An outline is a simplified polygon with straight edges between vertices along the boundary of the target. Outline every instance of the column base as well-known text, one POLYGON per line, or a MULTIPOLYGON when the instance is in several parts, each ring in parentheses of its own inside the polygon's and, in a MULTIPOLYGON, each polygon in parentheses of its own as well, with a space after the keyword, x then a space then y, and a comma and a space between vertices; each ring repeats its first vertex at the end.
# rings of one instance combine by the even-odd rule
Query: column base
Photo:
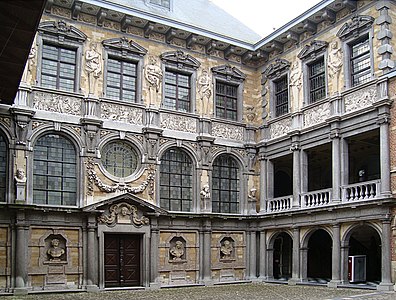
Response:
POLYGON ((100 290, 98 286, 94 285, 87 285, 86 287, 86 291, 89 292, 99 292, 100 290))
POLYGON ((327 286, 331 288, 337 288, 339 284, 340 285, 341 284, 341 280, 330 280, 332 281, 328 282, 327 286))
POLYGON ((200 283, 206 286, 213 286, 214 284, 213 280, 209 279, 211 278, 207 278, 202 280, 201 279, 200 283))
POLYGON ((377 286, 377 290, 382 291, 394 291, 394 285, 391 283, 382 283, 382 282, 377 286))
POLYGON ((299 282, 300 282, 302 281, 298 278, 292 278, 288 280, 288 285, 295 285, 299 282))
POLYGON ((15 288, 13 291, 13 295, 27 295, 28 293, 28 289, 24 288, 15 288))

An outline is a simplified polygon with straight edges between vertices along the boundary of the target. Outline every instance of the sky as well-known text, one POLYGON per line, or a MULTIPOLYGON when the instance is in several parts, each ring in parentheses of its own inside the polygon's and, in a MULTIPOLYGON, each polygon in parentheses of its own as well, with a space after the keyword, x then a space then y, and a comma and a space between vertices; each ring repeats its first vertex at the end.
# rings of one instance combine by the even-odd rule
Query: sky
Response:
POLYGON ((214 3, 238 19, 250 28, 263 37, 267 36, 272 32, 301 14, 316 4, 320 2, 320 0, 210 0, 214 3))

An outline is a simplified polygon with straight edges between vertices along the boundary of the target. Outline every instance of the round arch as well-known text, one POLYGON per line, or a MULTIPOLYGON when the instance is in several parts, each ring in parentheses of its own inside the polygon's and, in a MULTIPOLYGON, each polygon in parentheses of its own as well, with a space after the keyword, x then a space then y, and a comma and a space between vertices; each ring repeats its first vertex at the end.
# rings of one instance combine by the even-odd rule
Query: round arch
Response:
POLYGON ((291 234, 287 231, 280 231, 275 233, 271 236, 268 244, 269 248, 273 250, 272 257, 272 262, 269 262, 271 268, 272 266, 272 275, 274 279, 281 280, 288 280, 292 275, 292 265, 293 243, 291 234))

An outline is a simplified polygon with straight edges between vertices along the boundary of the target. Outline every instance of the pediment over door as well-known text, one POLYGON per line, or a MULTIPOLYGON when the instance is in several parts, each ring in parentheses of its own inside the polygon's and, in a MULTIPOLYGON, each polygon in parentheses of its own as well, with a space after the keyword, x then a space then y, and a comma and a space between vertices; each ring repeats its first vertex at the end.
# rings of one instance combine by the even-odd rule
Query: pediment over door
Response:
POLYGON ((125 195, 120 195, 113 198, 104 200, 86 207, 83 211, 88 212, 96 212, 100 213, 97 219, 98 223, 106 225, 111 227, 117 224, 130 224, 139 227, 150 225, 149 215, 153 215, 157 216, 167 214, 167 212, 157 207, 156 206, 141 199, 132 194, 123 194, 125 195))

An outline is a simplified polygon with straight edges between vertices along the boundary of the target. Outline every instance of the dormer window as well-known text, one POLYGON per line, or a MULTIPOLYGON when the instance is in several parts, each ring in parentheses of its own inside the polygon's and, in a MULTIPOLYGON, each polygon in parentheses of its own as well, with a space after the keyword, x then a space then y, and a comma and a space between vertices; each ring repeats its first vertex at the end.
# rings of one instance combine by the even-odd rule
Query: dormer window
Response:
POLYGON ((171 0, 149 0, 150 5, 151 4, 154 4, 168 9, 169 10, 170 10, 171 2, 171 0))

